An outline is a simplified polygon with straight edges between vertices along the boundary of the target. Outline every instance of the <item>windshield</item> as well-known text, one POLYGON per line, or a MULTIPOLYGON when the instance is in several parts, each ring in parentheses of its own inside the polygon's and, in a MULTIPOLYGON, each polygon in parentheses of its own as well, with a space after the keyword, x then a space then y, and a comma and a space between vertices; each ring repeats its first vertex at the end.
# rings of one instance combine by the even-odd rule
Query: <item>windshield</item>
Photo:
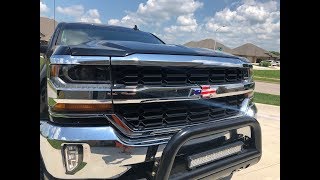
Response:
POLYGON ((163 44, 163 42, 153 35, 149 33, 118 27, 119 28, 109 27, 101 27, 91 26, 88 28, 69 28, 63 29, 59 39, 57 43, 59 45, 77 45, 94 40, 105 40, 128 41, 134 41, 146 43, 159 44, 163 44))

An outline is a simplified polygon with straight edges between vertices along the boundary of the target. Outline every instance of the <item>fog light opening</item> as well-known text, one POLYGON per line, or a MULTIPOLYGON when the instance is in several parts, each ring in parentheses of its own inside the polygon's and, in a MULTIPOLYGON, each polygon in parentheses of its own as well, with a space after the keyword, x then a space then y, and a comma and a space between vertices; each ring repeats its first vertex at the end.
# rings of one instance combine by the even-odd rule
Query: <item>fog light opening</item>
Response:
POLYGON ((83 160, 83 149, 82 145, 74 144, 66 144, 68 145, 64 145, 63 151, 65 164, 66 172, 68 174, 72 174, 76 172, 77 170, 77 169, 82 162, 83 160))

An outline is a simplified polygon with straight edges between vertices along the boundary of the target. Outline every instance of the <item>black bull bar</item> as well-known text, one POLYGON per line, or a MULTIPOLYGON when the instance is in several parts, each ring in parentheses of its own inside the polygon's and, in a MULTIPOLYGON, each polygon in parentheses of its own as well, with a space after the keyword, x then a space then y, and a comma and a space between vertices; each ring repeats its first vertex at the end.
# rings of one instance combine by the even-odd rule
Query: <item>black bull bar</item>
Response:
POLYGON ((172 137, 168 143, 163 151, 158 168, 154 177, 155 180, 180 179, 197 179, 209 176, 214 179, 228 175, 239 169, 244 168, 256 163, 260 160, 262 154, 261 137, 261 131, 259 123, 256 119, 251 117, 246 116, 222 121, 209 124, 206 124, 190 127, 183 129, 172 137), (231 130, 237 129, 249 126, 251 130, 251 137, 253 138, 254 146, 243 153, 220 160, 198 168, 192 170, 185 173, 182 173, 177 176, 170 177, 170 173, 176 156, 180 148, 189 140, 205 136, 207 136, 231 130))

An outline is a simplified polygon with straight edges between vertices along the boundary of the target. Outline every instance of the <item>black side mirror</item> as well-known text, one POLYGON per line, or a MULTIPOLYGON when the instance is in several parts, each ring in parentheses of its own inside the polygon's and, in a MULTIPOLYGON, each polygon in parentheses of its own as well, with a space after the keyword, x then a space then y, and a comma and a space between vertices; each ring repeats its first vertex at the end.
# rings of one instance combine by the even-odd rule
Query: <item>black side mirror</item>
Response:
POLYGON ((45 54, 47 52, 48 46, 49 45, 40 45, 40 53, 44 53, 45 54))

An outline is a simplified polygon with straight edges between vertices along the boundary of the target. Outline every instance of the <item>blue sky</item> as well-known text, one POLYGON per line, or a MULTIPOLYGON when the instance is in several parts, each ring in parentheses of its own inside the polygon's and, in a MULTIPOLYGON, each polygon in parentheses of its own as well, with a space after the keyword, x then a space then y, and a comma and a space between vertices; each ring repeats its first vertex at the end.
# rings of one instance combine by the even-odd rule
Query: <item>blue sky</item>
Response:
POLYGON ((252 43, 268 50, 273 50, 280 51, 280 4, 279 0, 56 0, 54 6, 54 0, 42 0, 40 3, 40 16, 52 18, 55 10, 55 17, 58 22, 86 22, 99 23, 132 27, 137 24, 139 29, 153 33, 168 43, 179 44, 183 44, 189 41, 196 41, 208 38, 216 39, 220 42, 231 48, 239 46, 245 43, 252 43), (220 29, 216 32, 219 27, 220 29))

